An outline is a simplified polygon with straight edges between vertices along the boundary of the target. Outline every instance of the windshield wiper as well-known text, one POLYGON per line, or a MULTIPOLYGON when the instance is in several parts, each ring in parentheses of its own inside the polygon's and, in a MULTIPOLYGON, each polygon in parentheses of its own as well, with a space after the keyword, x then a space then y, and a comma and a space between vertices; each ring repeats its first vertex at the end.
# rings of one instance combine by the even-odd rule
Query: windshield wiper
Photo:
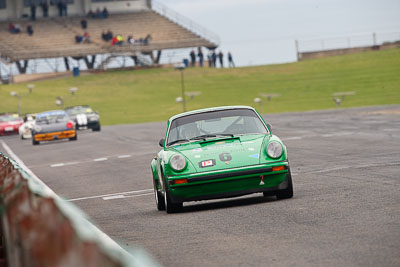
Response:
POLYGON ((167 144, 167 146, 170 146, 177 143, 182 142, 188 142, 191 140, 187 139, 177 139, 179 140, 175 140, 167 144))
POLYGON ((194 137, 189 140, 201 140, 201 139, 205 140, 207 138, 211 138, 219 136, 225 136, 234 137, 234 135, 232 134, 228 134, 223 133, 219 134, 207 134, 194 137))
POLYGON ((199 140, 208 138, 217 137, 217 135, 213 134, 206 134, 198 136, 191 138, 189 139, 191 140, 199 140))

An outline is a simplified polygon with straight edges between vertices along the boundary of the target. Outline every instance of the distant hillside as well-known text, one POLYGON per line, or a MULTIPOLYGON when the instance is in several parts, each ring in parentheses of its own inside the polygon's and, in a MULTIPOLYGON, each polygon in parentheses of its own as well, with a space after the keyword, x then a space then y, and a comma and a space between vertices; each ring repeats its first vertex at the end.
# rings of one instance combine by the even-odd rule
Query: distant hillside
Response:
MULTIPOLYGON (((254 98, 260 97, 260 93, 279 94, 281 97, 274 98, 268 103, 264 97, 264 113, 270 113, 313 110, 335 108, 336 106, 331 95, 336 92, 356 91, 356 95, 346 97, 341 107, 349 107, 400 103, 400 48, 386 50, 366 52, 304 61, 295 63, 230 69, 190 68, 184 71, 185 91, 201 91, 202 94, 187 102, 187 109, 194 109, 223 105, 250 105, 260 109, 259 105, 254 103, 254 98)), ((117 71, 101 74, 36 82, 33 94, 22 98, 22 113, 36 112, 57 108, 55 102, 56 96, 68 96, 70 87, 79 87, 76 97, 66 98, 66 105, 89 104, 100 113, 103 124, 133 123, 165 120, 170 116, 182 111, 182 105, 175 102, 176 97, 180 96, 181 90, 180 72, 171 68, 134 71, 117 71)), ((27 84, 1 85, 0 94, 0 112, 17 111, 17 99, 10 96, 10 91, 27 92, 27 84)))

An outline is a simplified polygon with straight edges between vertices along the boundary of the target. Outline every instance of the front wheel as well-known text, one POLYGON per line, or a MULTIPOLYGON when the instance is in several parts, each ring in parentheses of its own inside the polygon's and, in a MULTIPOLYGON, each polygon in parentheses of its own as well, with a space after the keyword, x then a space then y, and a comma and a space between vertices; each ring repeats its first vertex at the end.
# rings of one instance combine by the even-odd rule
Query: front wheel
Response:
POLYGON ((101 131, 101 127, 100 122, 97 126, 92 128, 92 131, 101 131))
POLYGON ((178 203, 172 203, 170 195, 168 189, 166 189, 164 195, 164 199, 166 211, 168 213, 176 213, 181 211, 183 207, 183 203, 182 202, 178 203))
POLYGON ((156 185, 156 182, 153 178, 154 190, 156 205, 158 210, 161 211, 166 209, 165 201, 163 196, 161 192, 159 192, 156 185))
POLYGON ((287 177, 287 181, 288 185, 286 189, 281 190, 277 192, 276 197, 277 195, 277 199, 285 199, 292 198, 293 196, 293 188, 291 175, 290 168, 288 171, 287 177))

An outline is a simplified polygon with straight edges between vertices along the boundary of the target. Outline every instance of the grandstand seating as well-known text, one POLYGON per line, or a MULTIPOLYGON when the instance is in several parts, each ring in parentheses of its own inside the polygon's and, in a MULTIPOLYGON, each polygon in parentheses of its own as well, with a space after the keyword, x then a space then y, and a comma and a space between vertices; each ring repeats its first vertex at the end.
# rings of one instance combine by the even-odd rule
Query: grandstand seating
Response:
POLYGON ((21 25, 22 29, 22 33, 18 34, 12 34, 8 31, 9 21, 4 21, 0 22, 0 49, 1 57, 12 62, 19 60, 26 60, 39 58, 70 57, 78 57, 97 54, 118 53, 128 53, 133 54, 137 52, 149 52, 157 50, 204 46, 207 47, 215 47, 215 44, 203 38, 162 16, 154 11, 143 11, 135 13, 112 14, 106 19, 96 19, 86 18, 88 25, 86 31, 90 34, 92 43, 88 44, 75 44, 75 35, 81 35, 85 32, 80 23, 82 16, 49 18, 42 18, 33 22, 27 20, 11 21, 21 25), (151 34, 152 40, 149 45, 134 45, 112 46, 110 42, 106 42, 101 39, 101 31, 110 29, 115 34, 121 34, 126 41, 130 34, 136 39, 141 37, 145 38, 147 34, 151 34), (32 24, 34 31, 33 36, 29 36, 26 32, 26 25, 32 24))

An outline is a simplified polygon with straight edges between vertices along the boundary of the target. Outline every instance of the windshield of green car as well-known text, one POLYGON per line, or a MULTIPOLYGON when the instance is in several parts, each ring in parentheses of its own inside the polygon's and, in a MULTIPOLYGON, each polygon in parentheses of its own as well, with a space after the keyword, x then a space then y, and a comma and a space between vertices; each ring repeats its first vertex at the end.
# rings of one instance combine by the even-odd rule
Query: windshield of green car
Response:
POLYGON ((81 107, 77 107, 67 108, 66 111, 70 117, 71 116, 72 116, 80 114, 88 114, 93 113, 93 111, 90 107, 86 106, 79 106, 81 107))
POLYGON ((167 138, 167 145, 171 145, 175 143, 187 141, 205 139, 205 138, 221 136, 231 136, 249 134, 267 134, 268 130, 257 114, 253 110, 247 109, 234 109, 230 110, 223 110, 207 112, 189 115, 177 118, 172 121, 169 130, 167 138))

